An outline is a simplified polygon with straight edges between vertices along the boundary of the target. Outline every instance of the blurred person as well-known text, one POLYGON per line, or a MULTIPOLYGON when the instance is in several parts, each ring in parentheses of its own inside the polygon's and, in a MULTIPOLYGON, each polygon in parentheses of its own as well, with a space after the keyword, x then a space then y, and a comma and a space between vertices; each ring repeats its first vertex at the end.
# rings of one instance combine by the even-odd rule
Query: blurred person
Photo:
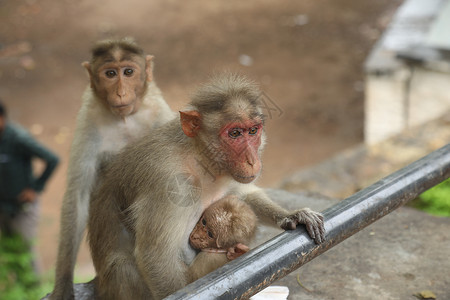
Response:
POLYGON ((59 161, 58 157, 52 152, 39 143, 26 131, 18 125, 12 123, 7 120, 7 114, 5 106, 0 102, 0 235, 7 236, 17 234, 21 236, 28 245, 33 257, 33 267, 36 273, 39 274, 40 268, 37 257, 37 253, 34 244, 37 234, 39 214, 39 194, 44 188, 47 181, 56 167, 59 161), (42 173, 36 176, 33 173, 32 159, 38 158, 45 162, 45 167, 42 173))

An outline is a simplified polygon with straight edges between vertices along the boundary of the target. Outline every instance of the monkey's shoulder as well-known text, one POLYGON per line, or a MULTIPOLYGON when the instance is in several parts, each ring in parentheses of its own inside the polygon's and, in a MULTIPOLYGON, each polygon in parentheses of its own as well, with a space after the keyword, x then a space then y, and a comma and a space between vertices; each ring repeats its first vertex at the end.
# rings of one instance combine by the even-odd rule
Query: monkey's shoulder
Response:
POLYGON ((131 176, 158 182, 171 176, 171 171, 183 163, 183 157, 180 157, 180 153, 185 149, 182 145, 189 142, 181 136, 179 126, 179 122, 176 120, 163 125, 159 128, 148 132, 141 137, 125 146, 119 153, 112 158, 112 163, 113 172, 123 177, 131 176), (177 135, 180 135, 181 145, 169 142, 177 135))
POLYGON ((185 149, 190 143, 189 139, 184 135, 179 124, 179 120, 174 119, 156 128, 147 132, 135 141, 128 144, 124 152, 139 152, 143 154, 147 154, 152 156, 159 155, 158 159, 169 159, 173 161, 174 157, 168 154, 175 151, 179 151, 179 149, 185 149))

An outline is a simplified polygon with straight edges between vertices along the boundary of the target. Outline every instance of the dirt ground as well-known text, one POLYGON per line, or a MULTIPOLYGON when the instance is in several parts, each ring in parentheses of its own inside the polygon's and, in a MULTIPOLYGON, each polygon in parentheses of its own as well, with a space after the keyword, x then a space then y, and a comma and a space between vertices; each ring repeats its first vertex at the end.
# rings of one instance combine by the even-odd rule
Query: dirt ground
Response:
MULTIPOLYGON (((81 95, 88 82, 87 74, 80 64, 89 58, 89 49, 95 40, 115 36, 134 36, 149 54, 155 55, 155 78, 167 101, 174 110, 180 110, 189 98, 189 94, 215 70, 238 70, 260 83, 274 111, 267 124, 268 144, 264 154, 264 170, 258 184, 273 188, 285 177, 301 168, 321 161, 333 154, 361 142, 363 137, 363 118, 364 82, 363 63, 373 45, 388 23, 400 0, 352 0, 204 1, 196 0, 183 2, 158 0, 147 1, 25 0, 2 0, 0 4, 0 98, 8 105, 10 117, 27 128, 42 142, 59 154, 62 162, 42 196, 42 215, 40 227, 39 246, 45 271, 54 269, 59 225, 59 212, 65 184, 68 155, 81 95)), ((84 245, 79 258, 78 275, 91 272, 88 252, 84 245)))

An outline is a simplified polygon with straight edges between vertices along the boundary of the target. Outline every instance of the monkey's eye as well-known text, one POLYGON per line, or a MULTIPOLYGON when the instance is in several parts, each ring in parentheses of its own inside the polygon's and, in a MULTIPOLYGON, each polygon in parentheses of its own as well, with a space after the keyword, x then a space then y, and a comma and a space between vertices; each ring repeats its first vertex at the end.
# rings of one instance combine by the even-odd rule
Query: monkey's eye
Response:
POLYGON ((242 134, 240 130, 238 129, 231 129, 228 134, 231 138, 236 138, 240 136, 242 134))
POLYGON ((250 135, 254 135, 258 132, 258 128, 257 127, 253 127, 249 129, 249 133, 250 135))
POLYGON ((207 233, 210 238, 214 238, 213 234, 209 231, 207 233))
POLYGON ((124 70, 124 75, 129 76, 131 76, 134 72, 134 70, 129 68, 128 68, 124 70))
POLYGON ((109 70, 105 72, 105 74, 108 78, 112 78, 116 76, 117 74, 115 70, 109 70))
POLYGON ((205 219, 201 219, 203 220, 201 221, 204 227, 205 225, 206 227, 206 220, 205 219))

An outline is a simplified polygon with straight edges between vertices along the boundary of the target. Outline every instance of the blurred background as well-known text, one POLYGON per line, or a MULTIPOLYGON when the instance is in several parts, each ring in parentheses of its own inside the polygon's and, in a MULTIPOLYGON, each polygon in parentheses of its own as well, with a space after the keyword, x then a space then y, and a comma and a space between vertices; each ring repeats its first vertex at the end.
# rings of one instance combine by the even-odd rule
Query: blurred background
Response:
MULTIPOLYGON (((155 56, 154 77, 166 100, 173 110, 180 110, 188 102, 190 93, 214 71, 223 69, 240 71, 260 83, 264 92, 279 109, 267 122, 268 143, 263 158, 265 168, 258 184, 267 187, 277 187, 283 179, 297 170, 310 166, 363 141, 364 113, 364 75, 363 64, 374 44, 388 24, 397 7, 401 4, 401 0, 357 0, 199 1, 174 1, 154 0, 150 1, 20 0, 0 0, 0 97, 8 108, 10 118, 26 127, 37 139, 56 152, 61 157, 61 163, 42 196, 42 210, 39 239, 39 248, 45 272, 52 271, 55 265, 59 227, 59 213, 65 186, 68 156, 81 96, 88 83, 88 77, 81 63, 90 57, 90 48, 96 40, 112 37, 133 36, 147 53, 155 56)), ((82 281, 93 274, 87 247, 83 245, 76 273, 82 281)))

